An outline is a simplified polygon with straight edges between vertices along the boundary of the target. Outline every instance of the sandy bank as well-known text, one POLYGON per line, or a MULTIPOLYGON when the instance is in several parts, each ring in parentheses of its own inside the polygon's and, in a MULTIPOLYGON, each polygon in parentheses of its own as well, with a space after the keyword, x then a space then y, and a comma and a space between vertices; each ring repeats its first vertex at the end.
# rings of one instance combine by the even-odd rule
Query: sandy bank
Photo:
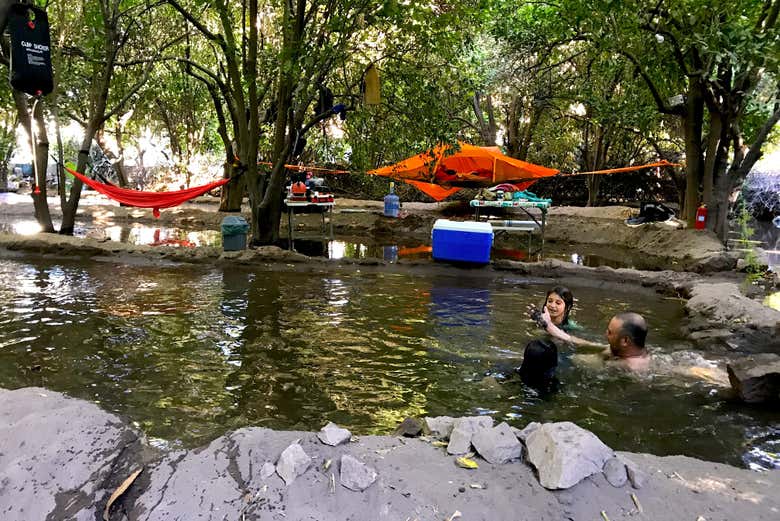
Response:
MULTIPOLYGON (((553 207, 549 210, 545 237, 548 242, 568 244, 588 244, 628 249, 643 254, 660 269, 711 271, 733 269, 737 258, 725 254, 722 245, 712 233, 693 230, 676 229, 658 223, 632 228, 625 225, 624 220, 637 210, 621 206, 588 208, 578 207, 553 207)), ((390 219, 382 216, 383 202, 339 198, 333 214, 333 232, 340 237, 358 237, 378 243, 418 244, 430 242, 431 229, 437 218, 467 220, 473 217, 472 211, 461 203, 403 203, 400 219, 390 219)), ((176 208, 163 210, 159 219, 154 219, 150 210, 122 206, 101 196, 90 194, 83 197, 78 212, 79 220, 98 229, 110 226, 140 223, 150 226, 176 227, 188 230, 219 230, 222 219, 229 214, 218 211, 218 199, 202 197, 176 208)), ((30 196, 7 194, 0 206, 0 220, 9 222, 24 217, 31 219, 34 214, 30 196)), ((320 215, 304 215, 296 217, 296 234, 320 232, 320 215)), ((524 233, 497 237, 497 244, 507 246, 524 245, 527 241, 524 233)), ((55 221, 61 215, 57 198, 49 198, 50 208, 55 221)), ((282 219, 280 235, 286 237, 286 219, 282 219)), ((248 219, 250 210, 245 204, 241 213, 248 219)), ((523 218, 521 213, 513 218, 523 218)))

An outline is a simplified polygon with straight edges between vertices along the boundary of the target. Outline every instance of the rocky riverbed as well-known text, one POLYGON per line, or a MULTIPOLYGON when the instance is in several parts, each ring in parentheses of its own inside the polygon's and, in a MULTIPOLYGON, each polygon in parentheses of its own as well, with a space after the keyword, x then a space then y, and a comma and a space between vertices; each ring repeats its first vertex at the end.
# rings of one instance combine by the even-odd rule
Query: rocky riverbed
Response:
POLYGON ((780 514, 780 473, 758 473, 680 456, 667 457, 613 452, 590 433, 568 423, 532 425, 521 432, 504 427, 474 426, 467 458, 479 468, 463 468, 449 449, 455 430, 477 422, 466 419, 429 419, 425 425, 435 428, 424 437, 382 436, 348 437, 335 447, 324 443, 322 433, 277 431, 250 427, 231 432, 196 450, 156 450, 125 420, 101 410, 97 405, 41 388, 0 390, 0 511, 5 521, 112 519, 129 521, 152 520, 381 520, 437 521, 448 520, 624 520, 645 519, 679 521, 775 520, 780 514), (496 447, 514 447, 497 453, 496 447))

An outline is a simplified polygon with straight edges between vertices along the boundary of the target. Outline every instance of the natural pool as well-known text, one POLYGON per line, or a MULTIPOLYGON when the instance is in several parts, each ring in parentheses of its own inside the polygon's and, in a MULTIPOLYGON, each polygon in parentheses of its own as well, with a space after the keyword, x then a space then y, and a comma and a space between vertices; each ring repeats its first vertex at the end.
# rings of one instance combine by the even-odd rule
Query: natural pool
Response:
MULTIPOLYGON (((195 446, 241 426, 256 425, 282 429, 317 429, 329 420, 347 426, 359 434, 390 432, 405 416, 487 414, 520 427, 531 421, 572 420, 595 432, 614 448, 661 454, 682 454, 741 465, 763 461, 780 446, 780 414, 732 403, 712 384, 664 373, 642 381, 615 372, 580 367, 570 361, 570 352, 562 352, 561 389, 545 397, 519 383, 512 374, 526 342, 539 333, 522 312, 528 302, 540 303, 546 287, 513 276, 497 279, 481 276, 480 271, 456 270, 446 274, 350 273, 313 274, 177 267, 163 268, 75 262, 47 263, 0 259, 0 386, 8 388, 37 385, 93 401, 136 422, 156 443, 195 446)), ((576 318, 593 338, 599 338, 610 315, 629 307, 647 315, 652 327, 650 343, 658 354, 691 349, 678 332, 683 313, 681 303, 638 289, 628 292, 578 287, 576 318)))

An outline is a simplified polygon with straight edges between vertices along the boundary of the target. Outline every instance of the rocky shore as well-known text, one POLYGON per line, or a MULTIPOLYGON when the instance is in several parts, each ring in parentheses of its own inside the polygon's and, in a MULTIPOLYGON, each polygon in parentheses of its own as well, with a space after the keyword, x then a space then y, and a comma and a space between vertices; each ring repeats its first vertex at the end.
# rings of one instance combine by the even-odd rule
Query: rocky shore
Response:
POLYGON ((231 432, 198 449, 170 451, 154 449, 125 421, 90 403, 37 387, 0 391, 0 512, 4 521, 67 520, 266 520, 457 520, 625 520, 644 519, 679 521, 775 520, 780 512, 780 473, 758 473, 680 456, 667 457, 613 452, 592 434, 569 423, 532 425, 519 432, 503 425, 493 427, 491 418, 453 419, 426 419, 428 434, 421 437, 387 436, 338 436, 338 433, 285 432, 251 427, 231 432), (461 465, 450 445, 465 432, 469 434, 467 465, 461 465))

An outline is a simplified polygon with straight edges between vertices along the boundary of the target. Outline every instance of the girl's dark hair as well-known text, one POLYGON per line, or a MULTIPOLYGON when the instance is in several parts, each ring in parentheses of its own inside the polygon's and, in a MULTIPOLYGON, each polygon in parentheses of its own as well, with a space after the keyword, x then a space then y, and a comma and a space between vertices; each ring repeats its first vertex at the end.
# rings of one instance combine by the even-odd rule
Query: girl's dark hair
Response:
POLYGON ((535 387, 542 387, 546 386, 555 378, 555 374, 558 363, 558 358, 557 347, 552 342, 537 339, 528 343, 525 348, 522 364, 518 371, 522 380, 528 385, 535 387))
POLYGON ((564 302, 565 306, 564 314, 562 324, 567 324, 569 319, 569 315, 574 304, 574 300, 573 293, 568 288, 561 286, 556 286, 548 291, 545 297, 545 306, 548 297, 554 293, 561 297, 564 302))

